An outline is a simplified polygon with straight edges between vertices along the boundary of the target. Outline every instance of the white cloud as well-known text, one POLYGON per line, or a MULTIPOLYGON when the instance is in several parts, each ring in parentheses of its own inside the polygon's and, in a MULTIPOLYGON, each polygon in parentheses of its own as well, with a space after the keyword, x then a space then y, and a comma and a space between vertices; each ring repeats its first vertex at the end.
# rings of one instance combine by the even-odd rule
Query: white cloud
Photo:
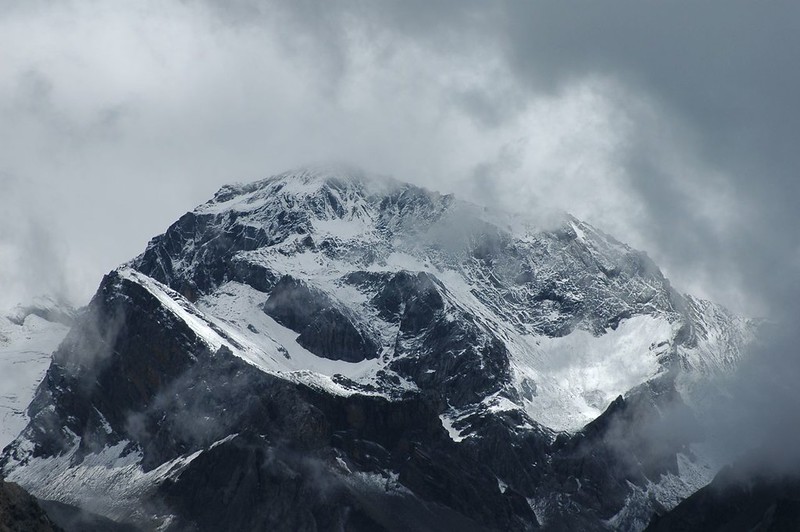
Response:
MULTIPOLYGON (((681 271, 681 257, 661 248, 649 230, 649 207, 633 184, 630 153, 646 150, 712 225, 725 226, 731 202, 725 195, 708 202, 707 181, 694 180, 696 172, 708 172, 662 121, 664 116, 645 96, 611 78, 577 77, 554 93, 537 93, 523 87, 505 60, 501 42, 456 35, 426 41, 350 14, 342 17, 332 36, 330 27, 297 27, 298 22, 276 7, 257 12, 258 23, 227 24, 208 3, 147 1, 106 3, 86 1, 39 3, 13 10, 0 21, 0 135, 8 141, 0 145, 0 171, 15 178, 14 202, 26 205, 26 215, 43 220, 51 239, 65 246, 60 263, 71 286, 68 291, 85 300, 104 272, 141 251, 147 240, 226 182, 248 180, 320 160, 343 160, 443 191, 456 191, 477 201, 529 212, 545 220, 552 209, 565 209, 652 253, 676 278, 701 279, 695 270, 681 271)), ((5 246, 20 244, 7 234, 5 246)), ((11 195, 0 200, 6 211, 11 195)), ((709 295, 723 294, 706 285, 709 295)))

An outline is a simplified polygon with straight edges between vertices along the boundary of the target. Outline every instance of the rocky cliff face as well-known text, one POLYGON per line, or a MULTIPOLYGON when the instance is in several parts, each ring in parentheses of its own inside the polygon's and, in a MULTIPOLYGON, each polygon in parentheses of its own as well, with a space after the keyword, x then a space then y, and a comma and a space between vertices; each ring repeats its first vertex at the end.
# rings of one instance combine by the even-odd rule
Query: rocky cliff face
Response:
POLYGON ((31 422, 3 455, 2 471, 40 497, 75 504, 117 520, 166 529, 409 530, 642 529, 655 511, 674 505, 704 481, 690 444, 701 435, 690 430, 654 443, 654 425, 676 410, 691 418, 692 390, 708 375, 732 369, 755 326, 713 304, 678 294, 647 257, 569 215, 549 229, 405 184, 338 171, 316 170, 288 173, 248 185, 227 187, 151 241, 143 254, 105 278, 93 300, 58 350, 29 410, 31 422))

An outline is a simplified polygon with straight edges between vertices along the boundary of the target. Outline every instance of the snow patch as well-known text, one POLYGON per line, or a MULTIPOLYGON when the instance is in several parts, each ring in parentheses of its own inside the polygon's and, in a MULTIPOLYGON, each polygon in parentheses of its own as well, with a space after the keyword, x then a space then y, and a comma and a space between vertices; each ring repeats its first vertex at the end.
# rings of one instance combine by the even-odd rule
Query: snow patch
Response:
POLYGON ((454 420, 451 419, 444 414, 439 415, 443 427, 447 432, 452 441, 457 442, 457 443, 463 441, 466 437, 462 435, 460 431, 454 427, 454 420))
POLYGON ((579 429, 602 413, 612 401, 632 388, 654 377, 662 371, 661 357, 668 353, 676 326, 665 318, 641 315, 621 321, 616 330, 607 330, 604 335, 596 336, 579 329, 563 337, 521 335, 511 332, 512 340, 508 344, 512 357, 517 387, 523 397, 528 396, 523 402, 526 410, 532 418, 555 430, 572 431, 579 429), (536 384, 536 393, 531 397, 522 383, 526 380, 536 384))

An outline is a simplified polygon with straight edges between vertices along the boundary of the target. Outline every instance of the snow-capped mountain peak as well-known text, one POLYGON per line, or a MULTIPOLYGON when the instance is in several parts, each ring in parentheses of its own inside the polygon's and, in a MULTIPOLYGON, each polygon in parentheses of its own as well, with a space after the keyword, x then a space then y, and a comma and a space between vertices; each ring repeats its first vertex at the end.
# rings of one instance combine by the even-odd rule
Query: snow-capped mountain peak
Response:
MULTIPOLYGON (((284 493, 268 504, 291 504, 282 498, 304 488, 307 464, 294 458, 311 452, 323 476, 361 517, 385 525, 386 511, 363 501, 435 501, 452 511, 425 517, 454 527, 462 518, 489 528, 532 529, 541 515, 575 519, 575 527, 601 527, 609 518, 634 523, 633 499, 647 512, 649 483, 614 465, 619 458, 604 436, 630 420, 661 415, 663 405, 691 403, 696 383, 735 364, 755 325, 716 305, 677 293, 650 258, 567 214, 553 227, 543 228, 522 216, 498 212, 414 186, 345 169, 312 168, 289 172, 250 184, 228 186, 150 241, 144 253, 106 277, 84 315, 55 354, 52 365, 31 406, 31 423, 4 455, 5 471, 41 496, 83 505, 88 493, 112 489, 113 479, 122 478, 131 489, 113 497, 155 498, 182 518, 213 530, 216 517, 202 513, 216 504, 183 487, 196 475, 231 475, 214 468, 256 448, 271 449, 293 473, 269 469, 284 493), (597 457, 589 469, 576 466, 587 452, 597 457), (580 479, 575 494, 565 485, 565 476, 580 479), (584 493, 586 489, 608 493, 607 501, 584 493), (451 495, 467 484, 475 491, 451 495), (190 508, 205 517, 187 517, 190 508)), ((672 474, 686 443, 680 440, 656 458, 629 449, 640 475, 672 474)), ((102 513, 115 518, 142 519, 141 507, 107 501, 102 513)), ((167 515, 152 517, 163 526, 167 515)))
MULTIPOLYGON (((543 231, 520 216, 507 215, 391 180, 317 169, 289 172, 244 186, 224 187, 211 201, 186 214, 163 235, 153 240, 132 266, 209 309, 253 316, 256 309, 238 309, 227 294, 251 291, 269 293, 287 276, 312 288, 330 306, 344 310, 360 336, 387 355, 377 374, 396 363, 397 325, 382 318, 384 310, 373 305, 388 281, 399 273, 428 275, 442 301, 442 314, 452 319, 471 316, 479 333, 500 343, 509 351, 507 374, 500 379, 515 382, 510 394, 533 418, 556 430, 575 430, 598 415, 613 399, 683 360, 697 367, 695 352, 715 350, 702 342, 691 345, 681 341, 687 330, 705 330, 697 324, 696 300, 678 295, 650 259, 589 225, 566 215, 560 227, 543 231)), ((731 332, 730 345, 718 346, 729 357, 735 344, 747 335, 745 321, 731 332)), ((714 371, 720 357, 705 356, 703 366, 714 371)), ((374 374, 359 384, 374 384, 374 374)), ((255 293, 242 301, 258 300, 255 293)))

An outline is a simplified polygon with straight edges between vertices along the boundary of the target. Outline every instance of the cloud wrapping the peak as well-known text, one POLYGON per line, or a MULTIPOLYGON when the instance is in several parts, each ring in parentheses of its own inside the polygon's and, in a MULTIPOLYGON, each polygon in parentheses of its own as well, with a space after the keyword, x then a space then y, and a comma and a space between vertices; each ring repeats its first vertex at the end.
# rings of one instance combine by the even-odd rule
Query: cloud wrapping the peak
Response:
MULTIPOLYGON (((250 180, 314 161, 340 160, 499 207, 531 213, 565 209, 649 252, 679 285, 742 309, 757 296, 742 292, 738 240, 744 235, 759 240, 764 215, 783 225, 794 221, 782 189, 795 154, 784 149, 787 140, 773 132, 790 131, 797 113, 785 108, 797 80, 789 71, 791 35, 783 8, 773 6, 756 12, 744 1, 691 9, 620 2, 574 10, 549 2, 376 2, 265 2, 257 0, 105 3, 75 0, 68 2, 3 3, 0 39, 7 53, 0 70, 3 127, 2 170, 30 191, 51 190, 41 208, 59 215, 53 238, 65 242, 75 270, 89 271, 73 290, 85 298, 98 275, 137 253, 151 237, 226 182, 250 180), (761 185, 751 177, 757 168, 761 185)), ((762 301, 752 310, 768 312, 762 301)))

